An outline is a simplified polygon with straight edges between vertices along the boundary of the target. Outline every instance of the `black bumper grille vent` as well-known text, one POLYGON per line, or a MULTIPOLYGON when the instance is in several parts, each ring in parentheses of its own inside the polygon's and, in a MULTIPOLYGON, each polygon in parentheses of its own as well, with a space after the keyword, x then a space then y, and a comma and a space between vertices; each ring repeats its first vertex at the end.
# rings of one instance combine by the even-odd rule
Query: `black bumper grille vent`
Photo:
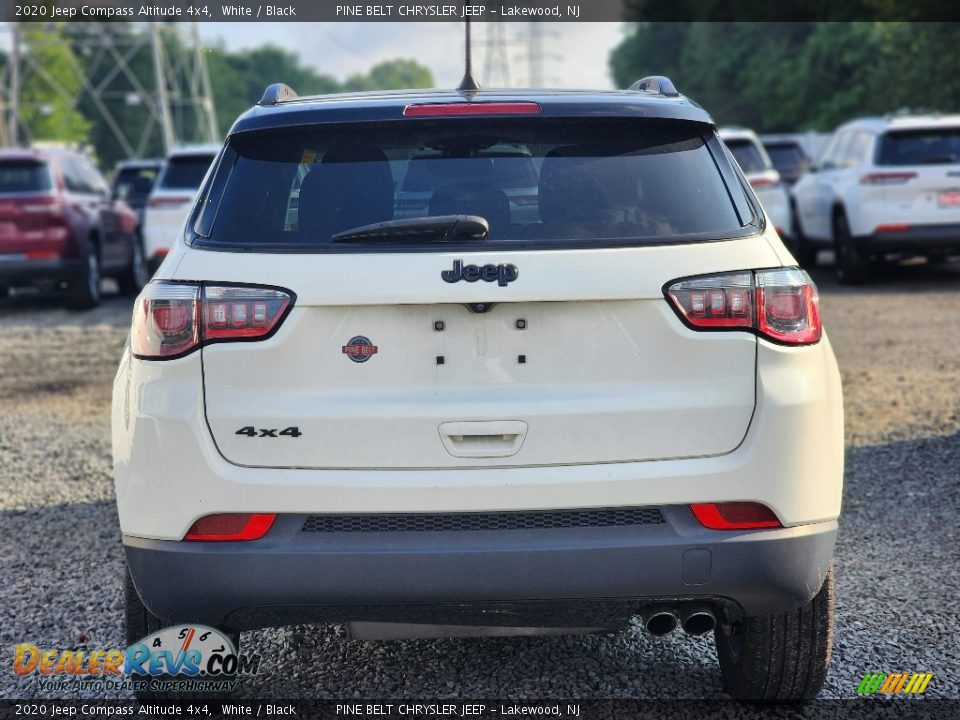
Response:
POLYGON ((596 509, 523 512, 430 514, 322 515, 308 516, 302 528, 302 532, 420 532, 549 529, 584 527, 605 527, 662 524, 665 520, 658 508, 603 508, 596 509))

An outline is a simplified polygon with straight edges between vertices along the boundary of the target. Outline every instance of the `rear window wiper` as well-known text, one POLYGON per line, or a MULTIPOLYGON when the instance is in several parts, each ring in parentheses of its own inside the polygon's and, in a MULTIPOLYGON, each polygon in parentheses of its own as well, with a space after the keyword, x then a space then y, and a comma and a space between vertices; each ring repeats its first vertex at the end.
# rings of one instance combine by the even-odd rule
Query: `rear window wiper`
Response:
POLYGON ((489 223, 484 217, 471 215, 446 215, 385 221, 349 229, 333 235, 331 239, 335 242, 385 242, 409 240, 429 242, 479 241, 487 239, 489 231, 489 223))

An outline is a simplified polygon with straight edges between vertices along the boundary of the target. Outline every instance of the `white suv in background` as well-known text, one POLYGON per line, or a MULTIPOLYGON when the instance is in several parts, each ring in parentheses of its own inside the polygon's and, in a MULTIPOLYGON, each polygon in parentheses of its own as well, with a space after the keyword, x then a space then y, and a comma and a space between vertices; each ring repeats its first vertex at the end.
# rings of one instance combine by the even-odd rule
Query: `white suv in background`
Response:
POLYGON ((781 177, 756 133, 748 129, 736 127, 722 127, 718 132, 721 139, 734 157, 781 238, 786 239, 790 234, 792 222, 788 191, 781 177))
POLYGON ((143 223, 143 235, 145 255, 150 265, 151 271, 155 271, 174 243, 195 201, 197 192, 213 160, 220 150, 220 145, 191 145, 174 149, 169 154, 147 200, 143 223))
POLYGON ((794 185, 792 192, 797 218, 796 257, 803 263, 811 263, 817 248, 833 248, 836 255, 836 274, 842 282, 857 282, 867 279, 870 260, 887 255, 924 255, 936 259, 960 252, 960 115, 918 115, 856 120, 839 127, 812 170, 794 185))
POLYGON ((652 634, 714 632, 721 673, 729 692, 739 697, 794 698, 816 696, 830 661, 833 611, 832 560, 843 477, 843 415, 838 368, 821 322, 816 286, 785 249, 702 108, 678 94, 667 78, 648 78, 624 91, 419 91, 299 98, 286 86, 270 86, 259 104, 238 119, 169 257, 135 304, 131 334, 113 386, 113 452, 117 502, 127 562, 127 636, 131 643, 169 623, 193 622, 237 632, 272 625, 346 622, 355 638, 613 632, 638 615, 652 634), (499 172, 486 154, 508 143, 524 173, 499 172), (418 173, 415 199, 402 189, 410 171, 418 173))

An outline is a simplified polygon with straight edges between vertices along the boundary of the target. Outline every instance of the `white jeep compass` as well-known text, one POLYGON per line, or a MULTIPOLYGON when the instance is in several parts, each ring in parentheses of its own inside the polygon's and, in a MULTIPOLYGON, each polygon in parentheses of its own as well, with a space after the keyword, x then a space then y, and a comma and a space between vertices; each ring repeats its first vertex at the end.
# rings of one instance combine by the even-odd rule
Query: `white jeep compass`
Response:
POLYGON ((713 632, 725 685, 737 697, 798 698, 817 694, 830 659, 833 605, 831 561, 841 500, 843 428, 840 376, 821 320, 816 287, 784 248, 704 110, 677 93, 667 78, 647 78, 625 91, 427 91, 300 98, 283 85, 269 87, 260 103, 237 120, 166 263, 139 297, 114 389, 113 440, 117 500, 128 567, 127 632, 132 641, 171 623, 201 623, 231 632, 292 623, 344 623, 361 638, 560 632, 615 632, 638 615, 652 634, 713 632), (403 207, 404 178, 416 171, 417 202, 403 207), (533 173, 520 194, 502 184, 533 173))

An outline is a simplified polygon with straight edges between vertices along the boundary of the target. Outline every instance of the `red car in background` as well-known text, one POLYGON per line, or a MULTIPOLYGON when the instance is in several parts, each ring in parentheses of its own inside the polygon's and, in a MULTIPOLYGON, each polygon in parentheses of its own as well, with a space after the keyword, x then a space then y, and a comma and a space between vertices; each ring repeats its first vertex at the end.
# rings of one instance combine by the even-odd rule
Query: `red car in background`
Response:
POLYGON ((93 307, 100 302, 102 276, 116 277, 122 292, 136 295, 149 279, 137 230, 137 216, 123 201, 112 198, 104 179, 84 154, 67 149, 9 149, 0 149, 0 297, 6 297, 9 287, 30 286, 66 288, 68 304, 77 310, 93 307))

